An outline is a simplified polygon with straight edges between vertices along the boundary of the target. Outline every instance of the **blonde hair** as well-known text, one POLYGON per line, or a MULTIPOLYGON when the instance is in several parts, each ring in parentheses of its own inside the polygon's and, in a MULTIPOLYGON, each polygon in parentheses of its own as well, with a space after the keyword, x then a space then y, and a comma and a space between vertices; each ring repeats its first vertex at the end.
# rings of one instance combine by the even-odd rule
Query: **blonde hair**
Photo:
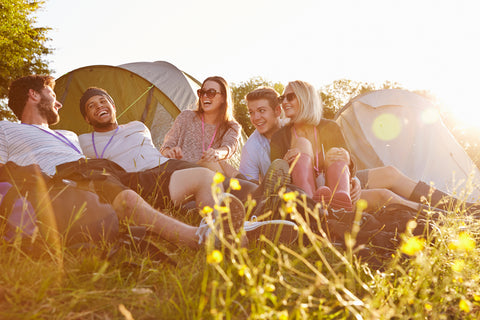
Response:
POLYGON ((298 115, 294 120, 295 123, 302 123, 317 126, 320 122, 322 117, 323 111, 323 106, 321 98, 318 93, 312 85, 304 81, 298 80, 287 83, 287 87, 290 87, 296 95, 299 105, 300 110, 298 115))

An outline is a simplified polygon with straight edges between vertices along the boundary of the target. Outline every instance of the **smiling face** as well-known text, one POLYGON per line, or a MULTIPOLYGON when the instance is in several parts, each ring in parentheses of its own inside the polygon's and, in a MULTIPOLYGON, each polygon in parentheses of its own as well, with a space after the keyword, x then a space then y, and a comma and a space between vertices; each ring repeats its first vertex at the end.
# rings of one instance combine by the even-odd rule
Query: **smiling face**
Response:
POLYGON ((202 109, 207 114, 214 114, 221 111, 221 107, 225 102, 225 97, 221 90, 221 85, 215 81, 206 81, 201 89, 205 92, 210 91, 208 90, 213 90, 217 92, 213 98, 209 98, 206 93, 199 97, 202 109))
POLYGON ((276 132, 280 127, 280 123, 279 119, 281 112, 280 106, 277 106, 274 110, 270 105, 268 99, 260 99, 258 100, 248 101, 248 110, 251 122, 255 127, 259 133, 270 139, 274 132, 276 132))
POLYGON ((298 99, 295 94, 293 90, 290 86, 287 86, 284 91, 282 96, 286 97, 281 101, 280 102, 284 111, 286 117, 290 118, 292 122, 294 122, 296 117, 297 117, 300 112, 300 107, 298 99))
POLYGON ((46 119, 48 124, 51 125, 58 123, 60 118, 58 112, 58 110, 63 106, 56 99, 56 95, 54 91, 50 86, 46 86, 39 92, 40 96, 40 99, 37 105, 38 110, 40 114, 46 119))
POLYGON ((95 95, 90 97, 85 104, 85 118, 88 123, 93 126, 95 131, 109 131, 115 129, 117 126, 116 115, 116 111, 115 107, 105 96, 101 95, 95 95))

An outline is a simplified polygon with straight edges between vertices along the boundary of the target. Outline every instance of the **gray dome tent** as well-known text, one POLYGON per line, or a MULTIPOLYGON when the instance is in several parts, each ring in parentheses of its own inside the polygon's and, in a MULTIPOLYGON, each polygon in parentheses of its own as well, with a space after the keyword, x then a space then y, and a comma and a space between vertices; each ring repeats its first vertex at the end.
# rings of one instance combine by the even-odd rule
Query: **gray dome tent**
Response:
POLYGON ((125 64, 119 66, 95 65, 79 68, 69 72, 56 80, 55 90, 58 100, 65 106, 60 110, 61 120, 55 128, 71 130, 79 134, 91 131, 90 127, 83 119, 79 110, 79 101, 82 94, 88 87, 94 86, 103 88, 108 91, 115 101, 119 123, 125 123, 135 120, 142 121, 150 128, 155 145, 158 147, 162 144, 164 136, 171 126, 177 115, 183 110, 195 107, 196 97, 196 91, 202 84, 189 75, 181 71, 171 64, 164 61, 140 62, 125 64))
POLYGON ((434 105, 427 99, 417 94, 405 90, 387 89, 365 93, 354 98, 336 113, 335 119, 342 129, 349 148, 357 162, 358 169, 365 169, 389 165, 395 166, 412 179, 425 181, 446 192, 453 193, 462 198, 467 198, 472 201, 479 199, 480 172, 476 166, 443 123, 434 105))

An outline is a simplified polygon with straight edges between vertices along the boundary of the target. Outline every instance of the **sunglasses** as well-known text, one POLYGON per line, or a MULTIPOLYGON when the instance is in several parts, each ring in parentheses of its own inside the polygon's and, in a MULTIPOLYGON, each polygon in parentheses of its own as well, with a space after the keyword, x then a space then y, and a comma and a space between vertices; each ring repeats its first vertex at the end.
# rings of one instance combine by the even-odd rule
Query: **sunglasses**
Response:
POLYGON ((295 99, 296 99, 296 94, 292 92, 285 95, 282 95, 279 97, 278 98, 279 103, 283 103, 284 99, 286 98, 288 102, 290 102, 295 99))
POLYGON ((217 94, 222 94, 222 93, 217 91, 214 89, 202 90, 204 89, 198 89, 197 92, 198 97, 201 98, 205 95, 210 99, 214 98, 217 94))

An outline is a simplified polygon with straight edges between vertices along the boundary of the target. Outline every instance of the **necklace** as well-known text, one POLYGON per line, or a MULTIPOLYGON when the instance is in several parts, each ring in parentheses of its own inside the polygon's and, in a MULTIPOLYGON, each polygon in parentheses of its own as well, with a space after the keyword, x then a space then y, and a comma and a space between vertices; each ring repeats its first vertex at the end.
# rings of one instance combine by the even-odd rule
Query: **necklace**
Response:
POLYGON ((105 152, 108 147, 112 141, 114 137, 118 131, 119 130, 119 126, 117 126, 117 127, 112 135, 103 149, 103 150, 100 157, 98 155, 96 147, 94 133, 96 131, 92 131, 92 142, 96 158, 102 158, 103 160, 104 154, 105 152))
MULTIPOLYGON (((205 145, 204 140, 205 132, 204 123, 204 119, 203 114, 201 118, 202 124, 202 152, 205 152, 205 145)), ((218 124, 215 128, 215 130, 210 142, 206 150, 210 149, 210 148, 212 145, 218 129, 218 124)))
POLYGON ((83 153, 66 137, 61 133, 54 130, 49 131, 44 128, 43 128, 40 126, 35 125, 31 124, 25 124, 39 129, 48 134, 54 137, 73 149, 78 153, 81 154, 83 153))

